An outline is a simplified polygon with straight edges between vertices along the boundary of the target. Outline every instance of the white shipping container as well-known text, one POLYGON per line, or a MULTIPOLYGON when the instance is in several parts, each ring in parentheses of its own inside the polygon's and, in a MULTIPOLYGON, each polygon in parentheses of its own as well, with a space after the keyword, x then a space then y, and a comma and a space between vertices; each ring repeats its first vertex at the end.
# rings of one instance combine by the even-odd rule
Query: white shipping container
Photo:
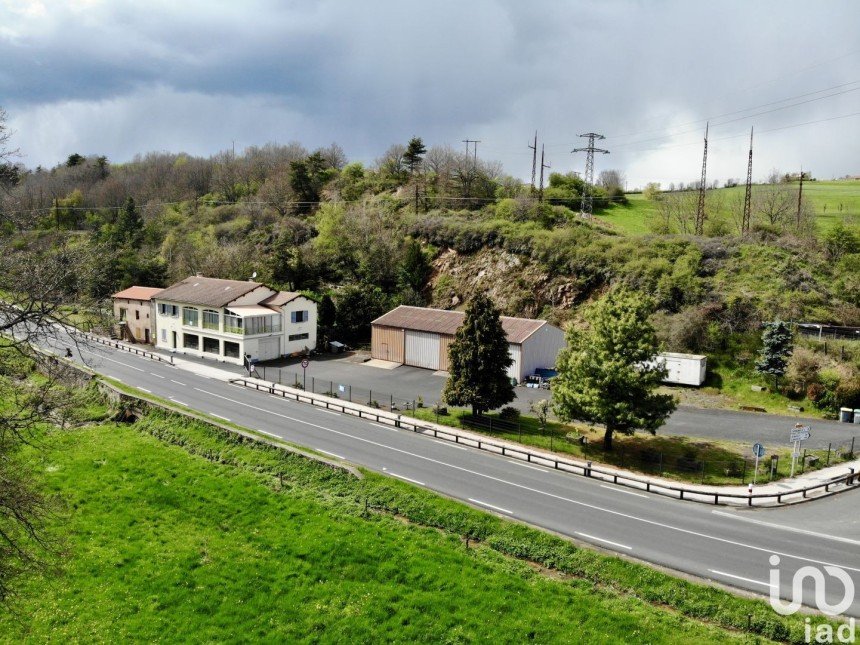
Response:
POLYGON ((663 379, 665 383, 700 386, 705 382, 707 367, 707 356, 699 355, 665 352, 657 355, 655 361, 665 366, 668 375, 663 379))

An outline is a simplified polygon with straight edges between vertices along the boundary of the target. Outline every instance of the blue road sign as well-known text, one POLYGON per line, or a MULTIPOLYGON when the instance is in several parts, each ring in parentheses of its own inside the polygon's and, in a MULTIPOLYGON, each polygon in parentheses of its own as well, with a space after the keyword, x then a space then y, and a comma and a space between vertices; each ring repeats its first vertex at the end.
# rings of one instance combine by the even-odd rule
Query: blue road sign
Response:
POLYGON ((759 458, 763 457, 765 453, 765 447, 760 443, 755 443, 753 447, 753 455, 759 458))

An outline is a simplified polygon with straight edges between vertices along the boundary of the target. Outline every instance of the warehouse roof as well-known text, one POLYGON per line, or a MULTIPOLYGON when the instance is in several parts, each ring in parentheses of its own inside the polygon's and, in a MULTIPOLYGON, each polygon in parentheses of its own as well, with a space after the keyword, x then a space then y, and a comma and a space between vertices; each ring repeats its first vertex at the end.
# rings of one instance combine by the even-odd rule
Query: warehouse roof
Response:
MULTIPOLYGON (((466 316, 463 312, 408 306, 401 305, 373 321, 375 325, 450 335, 454 335, 466 316)), ((509 342, 517 344, 521 343, 543 326, 548 324, 546 320, 541 320, 501 316, 502 326, 509 342)))
POLYGON ((264 285, 255 282, 245 281, 228 280, 194 276, 185 279, 165 289, 158 294, 158 299, 184 303, 216 307, 221 307, 225 306, 234 300, 264 285))
POLYGON ((115 298, 147 301, 163 290, 160 288, 137 286, 133 286, 116 293, 111 297, 115 298))

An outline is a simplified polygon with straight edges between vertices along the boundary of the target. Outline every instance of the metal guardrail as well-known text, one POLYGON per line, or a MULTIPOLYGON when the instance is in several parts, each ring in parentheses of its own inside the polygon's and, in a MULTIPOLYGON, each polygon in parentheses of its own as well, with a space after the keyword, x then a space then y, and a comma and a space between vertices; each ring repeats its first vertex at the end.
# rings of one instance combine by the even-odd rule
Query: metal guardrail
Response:
POLYGON ((449 430, 433 425, 422 424, 415 419, 328 397, 312 394, 302 390, 288 389, 236 377, 228 382, 274 395, 364 419, 370 419, 378 423, 411 430, 417 433, 429 434, 438 439, 445 440, 568 473, 591 478, 638 490, 662 495, 682 500, 709 503, 712 497, 715 505, 730 499, 747 501, 748 506, 753 506, 753 501, 774 500, 781 504, 785 498, 800 495, 805 500, 810 492, 821 489, 829 494, 831 488, 840 484, 850 487, 860 483, 860 475, 853 472, 834 478, 829 481, 802 488, 776 493, 728 493, 717 491, 708 491, 651 481, 640 477, 594 467, 591 462, 581 463, 532 451, 524 447, 512 446, 458 433, 453 429, 449 430))
POLYGON ((153 360, 170 365, 174 365, 172 356, 166 357, 156 353, 134 347, 129 346, 123 343, 78 330, 73 329, 69 329, 69 334, 80 336, 90 341, 94 342, 123 351, 135 354, 153 360))

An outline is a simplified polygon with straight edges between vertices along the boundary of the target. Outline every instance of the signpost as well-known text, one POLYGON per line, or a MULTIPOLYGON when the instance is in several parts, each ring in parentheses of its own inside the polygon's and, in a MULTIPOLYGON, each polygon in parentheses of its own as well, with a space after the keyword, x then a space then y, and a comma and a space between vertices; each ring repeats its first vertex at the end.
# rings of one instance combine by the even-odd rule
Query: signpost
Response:
POLYGON ((303 389, 306 390, 306 370, 309 365, 309 361, 306 357, 301 361, 301 365, 303 370, 303 389))
POLYGON ((809 439, 811 435, 810 426, 806 426, 801 423, 797 423, 791 431, 790 434, 790 441, 793 445, 791 473, 790 477, 794 477, 797 459, 800 455, 801 446, 802 442, 809 439))
POLYGON ((765 448, 762 444, 757 442, 754 445, 752 450, 755 457, 755 466, 753 478, 753 485, 756 481, 760 458, 764 456, 765 452, 765 448))

